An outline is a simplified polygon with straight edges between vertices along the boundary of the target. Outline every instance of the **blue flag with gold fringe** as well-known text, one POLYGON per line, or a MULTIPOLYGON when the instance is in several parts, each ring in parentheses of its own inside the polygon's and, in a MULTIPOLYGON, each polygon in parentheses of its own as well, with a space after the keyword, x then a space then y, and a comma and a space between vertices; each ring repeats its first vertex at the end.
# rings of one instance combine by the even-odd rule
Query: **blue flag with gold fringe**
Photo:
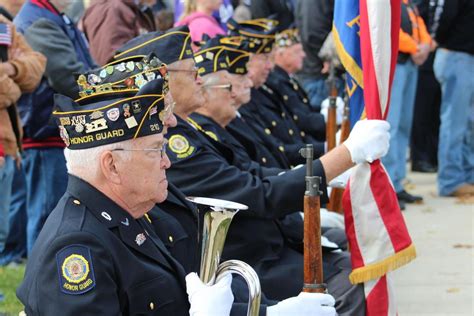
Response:
POLYGON ((333 28, 332 32, 337 52, 342 63, 347 72, 346 75, 346 90, 349 97, 350 117, 351 127, 360 119, 365 117, 363 87, 363 79, 360 40, 360 27, 359 0, 335 0, 333 28))

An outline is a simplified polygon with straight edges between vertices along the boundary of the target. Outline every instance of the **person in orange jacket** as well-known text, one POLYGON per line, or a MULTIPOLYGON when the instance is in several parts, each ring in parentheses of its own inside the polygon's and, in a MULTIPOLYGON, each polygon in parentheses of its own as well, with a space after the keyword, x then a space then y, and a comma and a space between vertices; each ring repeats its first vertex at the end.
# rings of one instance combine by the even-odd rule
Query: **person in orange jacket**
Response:
POLYGON ((401 19, 401 23, 399 39, 399 52, 392 89, 389 113, 387 119, 391 126, 390 134, 391 134, 389 153, 382 160, 390 176, 397 194, 401 210, 405 208, 405 203, 421 203, 423 200, 421 196, 414 196, 404 190, 402 183, 406 175, 406 163, 405 159, 410 137, 412 124, 415 97, 418 73, 418 66, 424 63, 430 52, 435 46, 426 28, 425 24, 412 0, 402 0, 401 19))

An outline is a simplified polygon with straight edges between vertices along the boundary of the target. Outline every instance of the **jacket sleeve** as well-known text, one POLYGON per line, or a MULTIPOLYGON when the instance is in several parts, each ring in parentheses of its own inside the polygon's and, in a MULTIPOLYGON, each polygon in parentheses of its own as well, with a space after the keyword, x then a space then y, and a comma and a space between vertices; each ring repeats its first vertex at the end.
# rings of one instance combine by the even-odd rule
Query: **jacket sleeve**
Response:
POLYGON ((333 16, 334 0, 314 1, 310 0, 308 1, 298 1, 296 22, 300 31, 301 41, 305 47, 305 53, 311 55, 311 59, 319 59, 318 55, 324 42, 331 30, 332 26, 333 16))
POLYGON ((46 58, 41 54, 32 50, 20 33, 16 32, 15 28, 13 28, 13 45, 11 49, 17 49, 21 51, 22 55, 15 59, 9 61, 17 70, 16 76, 12 78, 18 85, 22 92, 31 92, 37 87, 43 75, 46 64, 46 58))
POLYGON ((104 65, 113 57, 116 50, 128 41, 138 35, 135 30, 136 28, 135 24, 136 20, 135 14, 130 9, 124 5, 117 6, 113 5, 102 9, 98 3, 90 13, 83 18, 83 26, 90 45, 91 54, 100 65, 104 65))
POLYGON ((0 110, 4 109, 8 107, 14 103, 20 98, 21 94, 20 88, 18 86, 14 81, 5 74, 0 74, 0 110))
POLYGON ((73 98, 77 98, 79 91, 74 74, 77 73, 82 73, 86 71, 83 63, 79 61, 74 47, 70 40, 60 27, 53 22, 46 19, 39 19, 30 26, 25 32, 25 39, 35 51, 42 53, 47 59, 45 74, 52 88, 57 92, 73 98))
POLYGON ((462 6, 461 2, 468 2, 461 0, 451 0, 447 1, 436 1, 436 4, 430 4, 429 10, 433 19, 430 24, 432 28, 430 33, 435 34, 435 38, 438 43, 442 44, 449 36, 452 31, 452 26, 455 22, 458 14, 462 6))
POLYGON ((431 45, 432 41, 431 37, 427 30, 427 28, 424 21, 422 17, 418 16, 417 19, 417 21, 420 33, 420 39, 421 43, 427 44, 431 45))
POLYGON ((399 51, 405 53, 411 54, 415 54, 418 50, 418 46, 416 42, 409 34, 405 32, 400 29, 399 38, 399 51))
POLYGON ((33 271, 26 271, 24 282, 17 291, 18 296, 25 306, 27 315, 57 315, 60 310, 60 315, 76 315, 80 314, 101 315, 120 315, 120 306, 118 294, 119 286, 115 280, 114 261, 100 240, 92 234, 84 232, 78 232, 56 237, 38 262, 29 267, 33 271), (66 261, 60 257, 60 253, 69 247, 78 245, 88 250, 91 257, 83 256, 82 263, 88 263, 88 272, 85 276, 88 286, 87 291, 78 294, 68 290, 68 285, 64 280, 62 267, 66 261), (27 280, 35 280, 29 284, 27 280))
MULTIPOLYGON (((249 206, 248 215, 263 218, 275 219, 290 213, 303 209, 303 198, 305 190, 305 167, 285 172, 281 175, 276 175, 260 178, 229 164, 221 157, 209 149, 201 147, 196 143, 190 146, 195 148, 193 154, 185 158, 179 158, 172 153, 168 154, 173 165, 167 171, 170 180, 182 190, 187 195, 205 196, 238 202, 249 206)), ((322 177, 323 183, 320 190, 325 191, 325 176, 323 168, 319 160, 314 160, 313 165, 314 174, 322 177)))

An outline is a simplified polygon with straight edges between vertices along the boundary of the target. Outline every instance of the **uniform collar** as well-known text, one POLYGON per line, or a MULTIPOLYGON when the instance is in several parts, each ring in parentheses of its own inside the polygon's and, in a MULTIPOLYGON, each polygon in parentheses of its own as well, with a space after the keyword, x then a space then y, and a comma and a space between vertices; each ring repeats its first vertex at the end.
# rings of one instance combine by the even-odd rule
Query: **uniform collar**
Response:
POLYGON ((101 192, 85 181, 73 175, 69 175, 69 179, 67 191, 76 199, 74 203, 84 204, 89 211, 101 222, 110 229, 114 227, 118 227, 118 232, 122 241, 130 247, 134 249, 157 262, 170 270, 176 270, 176 265, 164 246, 155 234, 152 228, 146 222, 145 218, 135 219, 119 206, 101 192), (161 250, 157 252, 157 248, 161 250), (174 268, 170 265, 173 264, 174 268))
MULTIPOLYGON (((196 206, 192 203, 186 199, 185 195, 175 186, 171 183, 169 181, 168 185, 168 189, 169 195, 168 193, 167 201, 176 205, 179 205, 189 210, 196 219, 198 218, 198 210, 196 206)), ((159 203, 157 207, 160 207, 159 203)))
POLYGON ((121 225, 122 222, 128 222, 136 220, 132 216, 104 194, 87 182, 73 175, 69 175, 67 191, 81 203, 85 204, 87 208, 93 212, 99 220, 109 228, 121 225))

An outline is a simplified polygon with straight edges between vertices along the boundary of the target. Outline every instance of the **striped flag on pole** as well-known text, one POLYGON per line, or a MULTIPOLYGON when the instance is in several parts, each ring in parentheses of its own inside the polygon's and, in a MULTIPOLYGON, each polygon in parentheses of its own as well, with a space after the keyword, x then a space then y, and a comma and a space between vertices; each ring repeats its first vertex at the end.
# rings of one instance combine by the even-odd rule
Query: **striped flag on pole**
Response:
MULTIPOLYGON (((366 163, 357 165, 351 175, 343 197, 346 231, 350 247, 353 271, 350 276, 351 283, 364 283, 367 306, 367 315, 374 316, 397 315, 396 307, 388 273, 413 260, 417 255, 399 207, 397 197, 390 179, 381 162, 378 160, 370 164, 366 163)), ((363 96, 363 104, 349 104, 357 107, 358 113, 365 113, 367 119, 386 119, 388 112, 391 87, 397 59, 401 8, 401 0, 336 0, 335 5, 333 32, 337 50, 343 64, 356 86, 355 92, 361 89, 363 96)), ((349 88, 350 99, 354 95, 349 88)))
POLYGON ((11 46, 12 42, 12 36, 11 29, 10 25, 4 23, 0 23, 0 45, 9 46, 11 46))

